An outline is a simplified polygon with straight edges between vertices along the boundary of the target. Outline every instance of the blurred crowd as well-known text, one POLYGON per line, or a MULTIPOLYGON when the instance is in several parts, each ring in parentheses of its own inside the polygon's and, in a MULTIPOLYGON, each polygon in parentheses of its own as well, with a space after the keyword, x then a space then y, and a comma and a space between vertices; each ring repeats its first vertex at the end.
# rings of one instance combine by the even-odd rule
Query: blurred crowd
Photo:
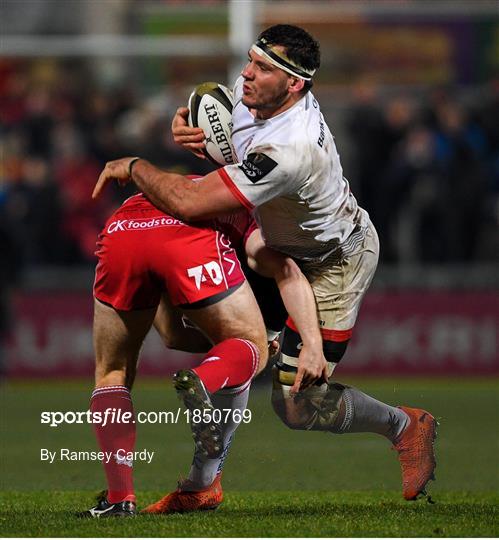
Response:
POLYGON ((382 102, 376 95, 375 88, 369 85, 359 85, 355 92, 355 103, 348 116, 347 127, 353 144, 350 174, 362 206, 369 210, 380 236, 382 261, 396 263, 465 263, 498 260, 499 193, 499 79, 490 82, 487 87, 466 97, 455 88, 441 87, 411 95, 398 95, 382 102))
POLYGON ((159 96, 154 100, 142 99, 134 93, 137 88, 124 84, 120 87, 101 88, 96 86, 86 64, 72 60, 62 64, 40 62, 35 64, 11 63, 0 65, 0 101, 2 157, 0 203, 2 227, 10 230, 21 261, 26 265, 76 265, 94 262, 95 239, 107 216, 132 190, 122 190, 115 186, 105 192, 104 197, 95 202, 91 200, 92 189, 106 161, 129 155, 141 155, 166 168, 189 171, 199 166, 196 159, 174 147, 168 136, 171 109, 168 96, 159 96))
MULTIPOLYGON (((71 60, 64 63, 11 61, 0 64, 0 102, 2 155, 0 194, 0 235, 9 237, 2 248, 16 265, 70 265, 93 264, 96 237, 107 216, 132 190, 112 186, 99 201, 92 201, 90 195, 99 173, 106 161, 127 155, 139 155, 166 169, 203 174, 212 168, 175 146, 169 134, 170 117, 181 102, 165 90, 160 90, 152 97, 143 95, 137 83, 110 87, 97 86, 86 64, 71 60)), ((407 262, 444 263, 489 261, 497 257, 493 244, 497 231, 499 184, 499 89, 496 82, 483 92, 480 99, 464 99, 452 89, 440 88, 415 98, 409 94, 381 100, 369 85, 359 86, 353 94, 346 122, 350 159, 345 171, 362 206, 369 211, 380 235, 382 248, 382 262, 407 262)))

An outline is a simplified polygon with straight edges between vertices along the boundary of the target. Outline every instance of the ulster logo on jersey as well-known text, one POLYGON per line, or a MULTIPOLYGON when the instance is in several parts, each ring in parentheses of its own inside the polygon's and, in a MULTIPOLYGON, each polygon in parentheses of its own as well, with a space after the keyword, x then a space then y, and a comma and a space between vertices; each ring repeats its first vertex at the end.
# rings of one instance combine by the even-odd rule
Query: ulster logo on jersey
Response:
POLYGON ((239 167, 252 183, 256 183, 273 170, 278 165, 275 161, 263 153, 250 153, 239 167))

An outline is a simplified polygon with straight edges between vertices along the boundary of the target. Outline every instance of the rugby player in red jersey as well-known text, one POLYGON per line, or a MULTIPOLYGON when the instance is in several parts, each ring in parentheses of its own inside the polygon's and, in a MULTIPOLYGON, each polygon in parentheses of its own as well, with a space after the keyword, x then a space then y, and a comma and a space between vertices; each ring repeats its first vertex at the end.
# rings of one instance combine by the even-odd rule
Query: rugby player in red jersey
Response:
MULTIPOLYGON (((436 466, 433 444, 436 434, 436 421, 430 413, 418 408, 394 407, 376 400, 357 389, 337 382, 332 372, 342 358, 348 345, 362 300, 371 282, 377 265, 379 249, 377 234, 367 212, 358 205, 344 176, 334 139, 321 112, 318 101, 311 92, 314 74, 320 63, 319 44, 303 29, 290 25, 275 25, 263 31, 248 52, 248 62, 234 87, 234 105, 232 113, 232 142, 238 162, 210 173, 194 185, 181 175, 164 172, 142 159, 135 161, 133 171, 129 174, 130 157, 108 163, 101 174, 94 192, 97 197, 108 181, 133 181, 158 208, 187 221, 196 221, 245 207, 254 211, 266 245, 291 257, 296 261, 310 282, 316 299, 329 375, 328 384, 301 388, 302 377, 311 367, 299 353, 302 337, 291 316, 284 331, 281 362, 274 369, 273 406, 279 417, 292 429, 328 431, 334 433, 372 432, 386 437, 397 451, 401 467, 404 499, 413 500, 423 494, 436 466)), ((188 127, 186 120, 187 109, 179 109, 172 125, 175 142, 199 155, 204 143, 203 130, 188 127)))
MULTIPOLYGON (((312 373, 309 383, 326 374, 314 297, 308 282, 292 260, 265 247, 256 224, 245 210, 223 218, 191 226, 157 209, 142 195, 135 195, 127 200, 108 220, 98 240, 96 276, 94 286, 94 344, 96 360, 96 384, 91 400, 91 412, 104 418, 107 409, 120 410, 121 416, 127 414, 127 422, 104 422, 93 424, 101 451, 113 457, 103 461, 108 487, 107 492, 94 507, 83 514, 89 517, 130 516, 137 512, 133 484, 133 462, 122 457, 133 452, 136 434, 131 391, 141 345, 153 323, 167 341, 180 332, 179 315, 186 315, 213 343, 199 367, 177 371, 174 380, 176 389, 189 411, 212 411, 216 408, 244 411, 251 380, 265 365, 267 358, 267 339, 263 319, 235 252, 235 248, 242 248, 247 252, 249 266, 275 280, 287 310, 295 316, 305 337, 303 355, 309 357, 309 362, 323 367, 323 372, 312 373)), ((182 502, 194 489, 201 498, 204 487, 210 486, 210 501, 203 499, 204 505, 218 506, 222 499, 220 476, 224 459, 241 414, 231 416, 219 423, 211 413, 206 421, 190 421, 196 444, 196 454, 186 486, 175 494, 174 499, 182 502)), ((190 348, 203 347, 204 339, 197 339, 190 348)))

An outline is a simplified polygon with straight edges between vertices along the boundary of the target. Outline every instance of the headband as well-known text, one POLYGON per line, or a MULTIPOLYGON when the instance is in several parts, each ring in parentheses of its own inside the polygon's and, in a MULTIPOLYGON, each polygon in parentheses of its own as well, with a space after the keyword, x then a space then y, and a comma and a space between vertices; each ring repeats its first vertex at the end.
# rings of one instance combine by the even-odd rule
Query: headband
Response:
POLYGON ((277 50, 267 43, 267 42, 264 38, 260 38, 252 45, 251 50, 263 57, 272 64, 293 76, 302 79, 306 81, 310 81, 316 70, 314 69, 310 70, 298 65, 290 59, 283 53, 277 50))

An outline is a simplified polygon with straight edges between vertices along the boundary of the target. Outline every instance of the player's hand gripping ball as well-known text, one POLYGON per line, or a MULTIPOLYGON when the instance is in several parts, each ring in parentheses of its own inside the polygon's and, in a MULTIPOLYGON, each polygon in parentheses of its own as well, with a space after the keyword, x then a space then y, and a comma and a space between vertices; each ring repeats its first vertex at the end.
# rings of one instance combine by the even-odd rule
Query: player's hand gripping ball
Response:
POLYGON ((188 122, 189 126, 202 128, 206 136, 204 154, 213 162, 218 165, 227 165, 235 162, 235 155, 231 140, 232 126, 232 114, 233 102, 231 90, 220 84, 212 82, 206 82, 197 86, 193 91, 189 99, 189 113, 188 122))

